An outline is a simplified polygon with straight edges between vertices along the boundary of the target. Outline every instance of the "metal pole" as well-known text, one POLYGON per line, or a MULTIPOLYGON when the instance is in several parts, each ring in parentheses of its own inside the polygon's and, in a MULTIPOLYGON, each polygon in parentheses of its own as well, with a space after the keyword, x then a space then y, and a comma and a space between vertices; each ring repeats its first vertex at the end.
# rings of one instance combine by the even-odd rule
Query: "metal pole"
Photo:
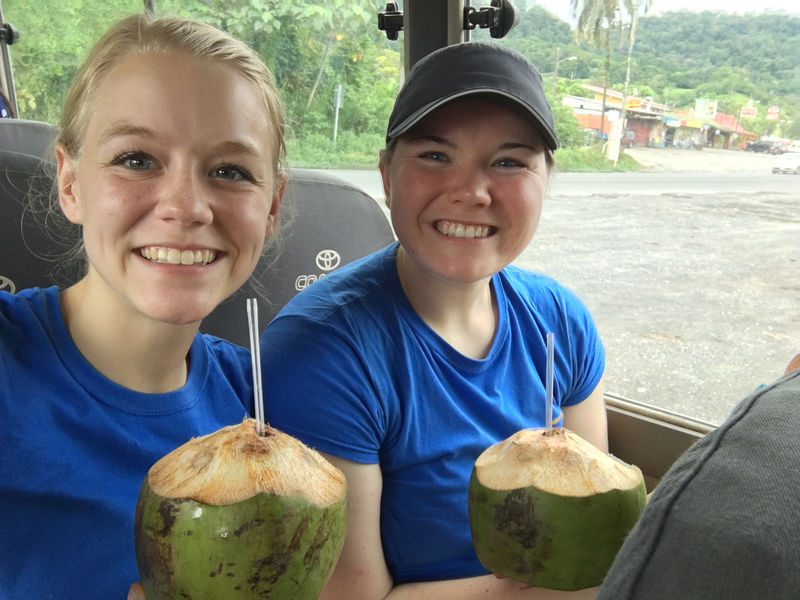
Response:
POLYGON ((334 90, 334 96, 333 100, 334 106, 334 118, 333 141, 334 148, 335 147, 337 138, 339 114, 340 109, 343 105, 344 89, 343 85, 341 83, 337 83, 334 90))
POLYGON ((417 61, 433 51, 443 47, 464 41, 463 15, 464 9, 464 0, 405 0, 403 9, 404 53, 405 59, 404 70, 406 74, 417 61))
POLYGON ((554 69, 554 78, 557 84, 558 78, 558 71, 560 60, 560 47, 557 47, 556 59, 554 69))
MULTIPOLYGON (((19 113, 10 54, 5 37, 0 38, 0 54, 2 55, 3 71, 0 75, 0 87, 6 90, 6 98, 13 117, 19 117, 19 113)), ((0 0, 0 27, 6 28, 6 24, 3 16, 2 7, 2 1, 0 0)), ((8 33, 11 35, 10 23, 9 25, 8 33)))
POLYGON ((333 144, 335 148, 337 138, 338 124, 339 112, 339 108, 338 105, 335 109, 334 119, 333 140, 333 144))

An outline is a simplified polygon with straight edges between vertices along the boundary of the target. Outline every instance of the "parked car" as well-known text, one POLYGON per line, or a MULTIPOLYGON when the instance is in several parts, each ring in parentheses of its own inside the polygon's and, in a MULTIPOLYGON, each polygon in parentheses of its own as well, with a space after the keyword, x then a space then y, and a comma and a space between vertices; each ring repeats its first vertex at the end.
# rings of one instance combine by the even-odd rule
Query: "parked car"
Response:
POLYGON ((771 169, 773 174, 785 173, 796 174, 800 174, 800 152, 786 152, 776 157, 773 161, 771 169))
POLYGON ((625 130, 625 131, 620 141, 620 146, 623 148, 630 148, 634 146, 636 137, 634 131, 630 130, 625 130))
POLYGON ((750 141, 745 145, 744 150, 749 151, 774 154, 780 154, 783 152, 783 148, 779 144, 766 140, 750 141))

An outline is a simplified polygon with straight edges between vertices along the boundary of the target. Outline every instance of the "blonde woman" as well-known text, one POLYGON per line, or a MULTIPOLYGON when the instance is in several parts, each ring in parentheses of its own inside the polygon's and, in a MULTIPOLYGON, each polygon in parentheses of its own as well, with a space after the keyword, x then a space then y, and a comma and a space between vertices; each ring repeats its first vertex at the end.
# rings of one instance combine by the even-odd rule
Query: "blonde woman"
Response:
POLYGON ((131 583, 138 580, 133 544, 134 509, 139 487, 149 467, 161 456, 193 437, 241 420, 249 410, 252 392, 248 351, 197 331, 202 319, 246 281, 256 265, 265 242, 274 233, 284 185, 284 113, 270 73, 254 50, 213 27, 179 18, 131 17, 113 25, 92 49, 68 90, 56 147, 58 200, 63 216, 80 228, 86 275, 70 288, 25 289, 14 295, 0 292, 0 475, 0 597, 20 599, 75 598, 105 600, 124 597, 131 583))

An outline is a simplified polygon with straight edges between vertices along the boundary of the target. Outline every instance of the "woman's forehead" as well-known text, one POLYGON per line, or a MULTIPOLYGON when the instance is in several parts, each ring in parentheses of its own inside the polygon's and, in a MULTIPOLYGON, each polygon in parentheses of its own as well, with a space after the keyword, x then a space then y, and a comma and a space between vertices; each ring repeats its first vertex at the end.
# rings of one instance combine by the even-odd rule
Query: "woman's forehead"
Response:
POLYGON ((479 126, 490 122, 494 125, 500 123, 513 124, 514 131, 535 141, 536 148, 545 145, 537 124, 521 106, 513 101, 494 94, 475 94, 468 96, 454 99, 436 108, 401 137, 413 137, 429 131, 461 129, 477 130, 479 126))

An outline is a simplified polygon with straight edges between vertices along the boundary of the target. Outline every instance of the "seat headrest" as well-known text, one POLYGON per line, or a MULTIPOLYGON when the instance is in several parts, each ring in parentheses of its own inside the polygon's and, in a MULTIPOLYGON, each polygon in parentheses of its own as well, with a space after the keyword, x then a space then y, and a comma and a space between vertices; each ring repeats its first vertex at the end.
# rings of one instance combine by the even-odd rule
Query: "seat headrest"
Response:
POLYGON ((286 222, 282 230, 280 242, 265 253, 255 271, 254 278, 266 299, 255 293, 250 285, 246 284, 203 321, 201 330, 232 340, 245 346, 249 345, 245 297, 258 297, 260 323, 263 328, 288 300, 308 286, 337 268, 364 256, 395 241, 394 234, 385 214, 373 198, 360 189, 338 177, 315 170, 294 169, 289 177, 281 211, 286 222))
POLYGON ((58 133, 58 128, 47 123, 37 121, 11 118, 12 119, 0 119, 0 150, 11 151, 42 158, 49 150, 58 133))

